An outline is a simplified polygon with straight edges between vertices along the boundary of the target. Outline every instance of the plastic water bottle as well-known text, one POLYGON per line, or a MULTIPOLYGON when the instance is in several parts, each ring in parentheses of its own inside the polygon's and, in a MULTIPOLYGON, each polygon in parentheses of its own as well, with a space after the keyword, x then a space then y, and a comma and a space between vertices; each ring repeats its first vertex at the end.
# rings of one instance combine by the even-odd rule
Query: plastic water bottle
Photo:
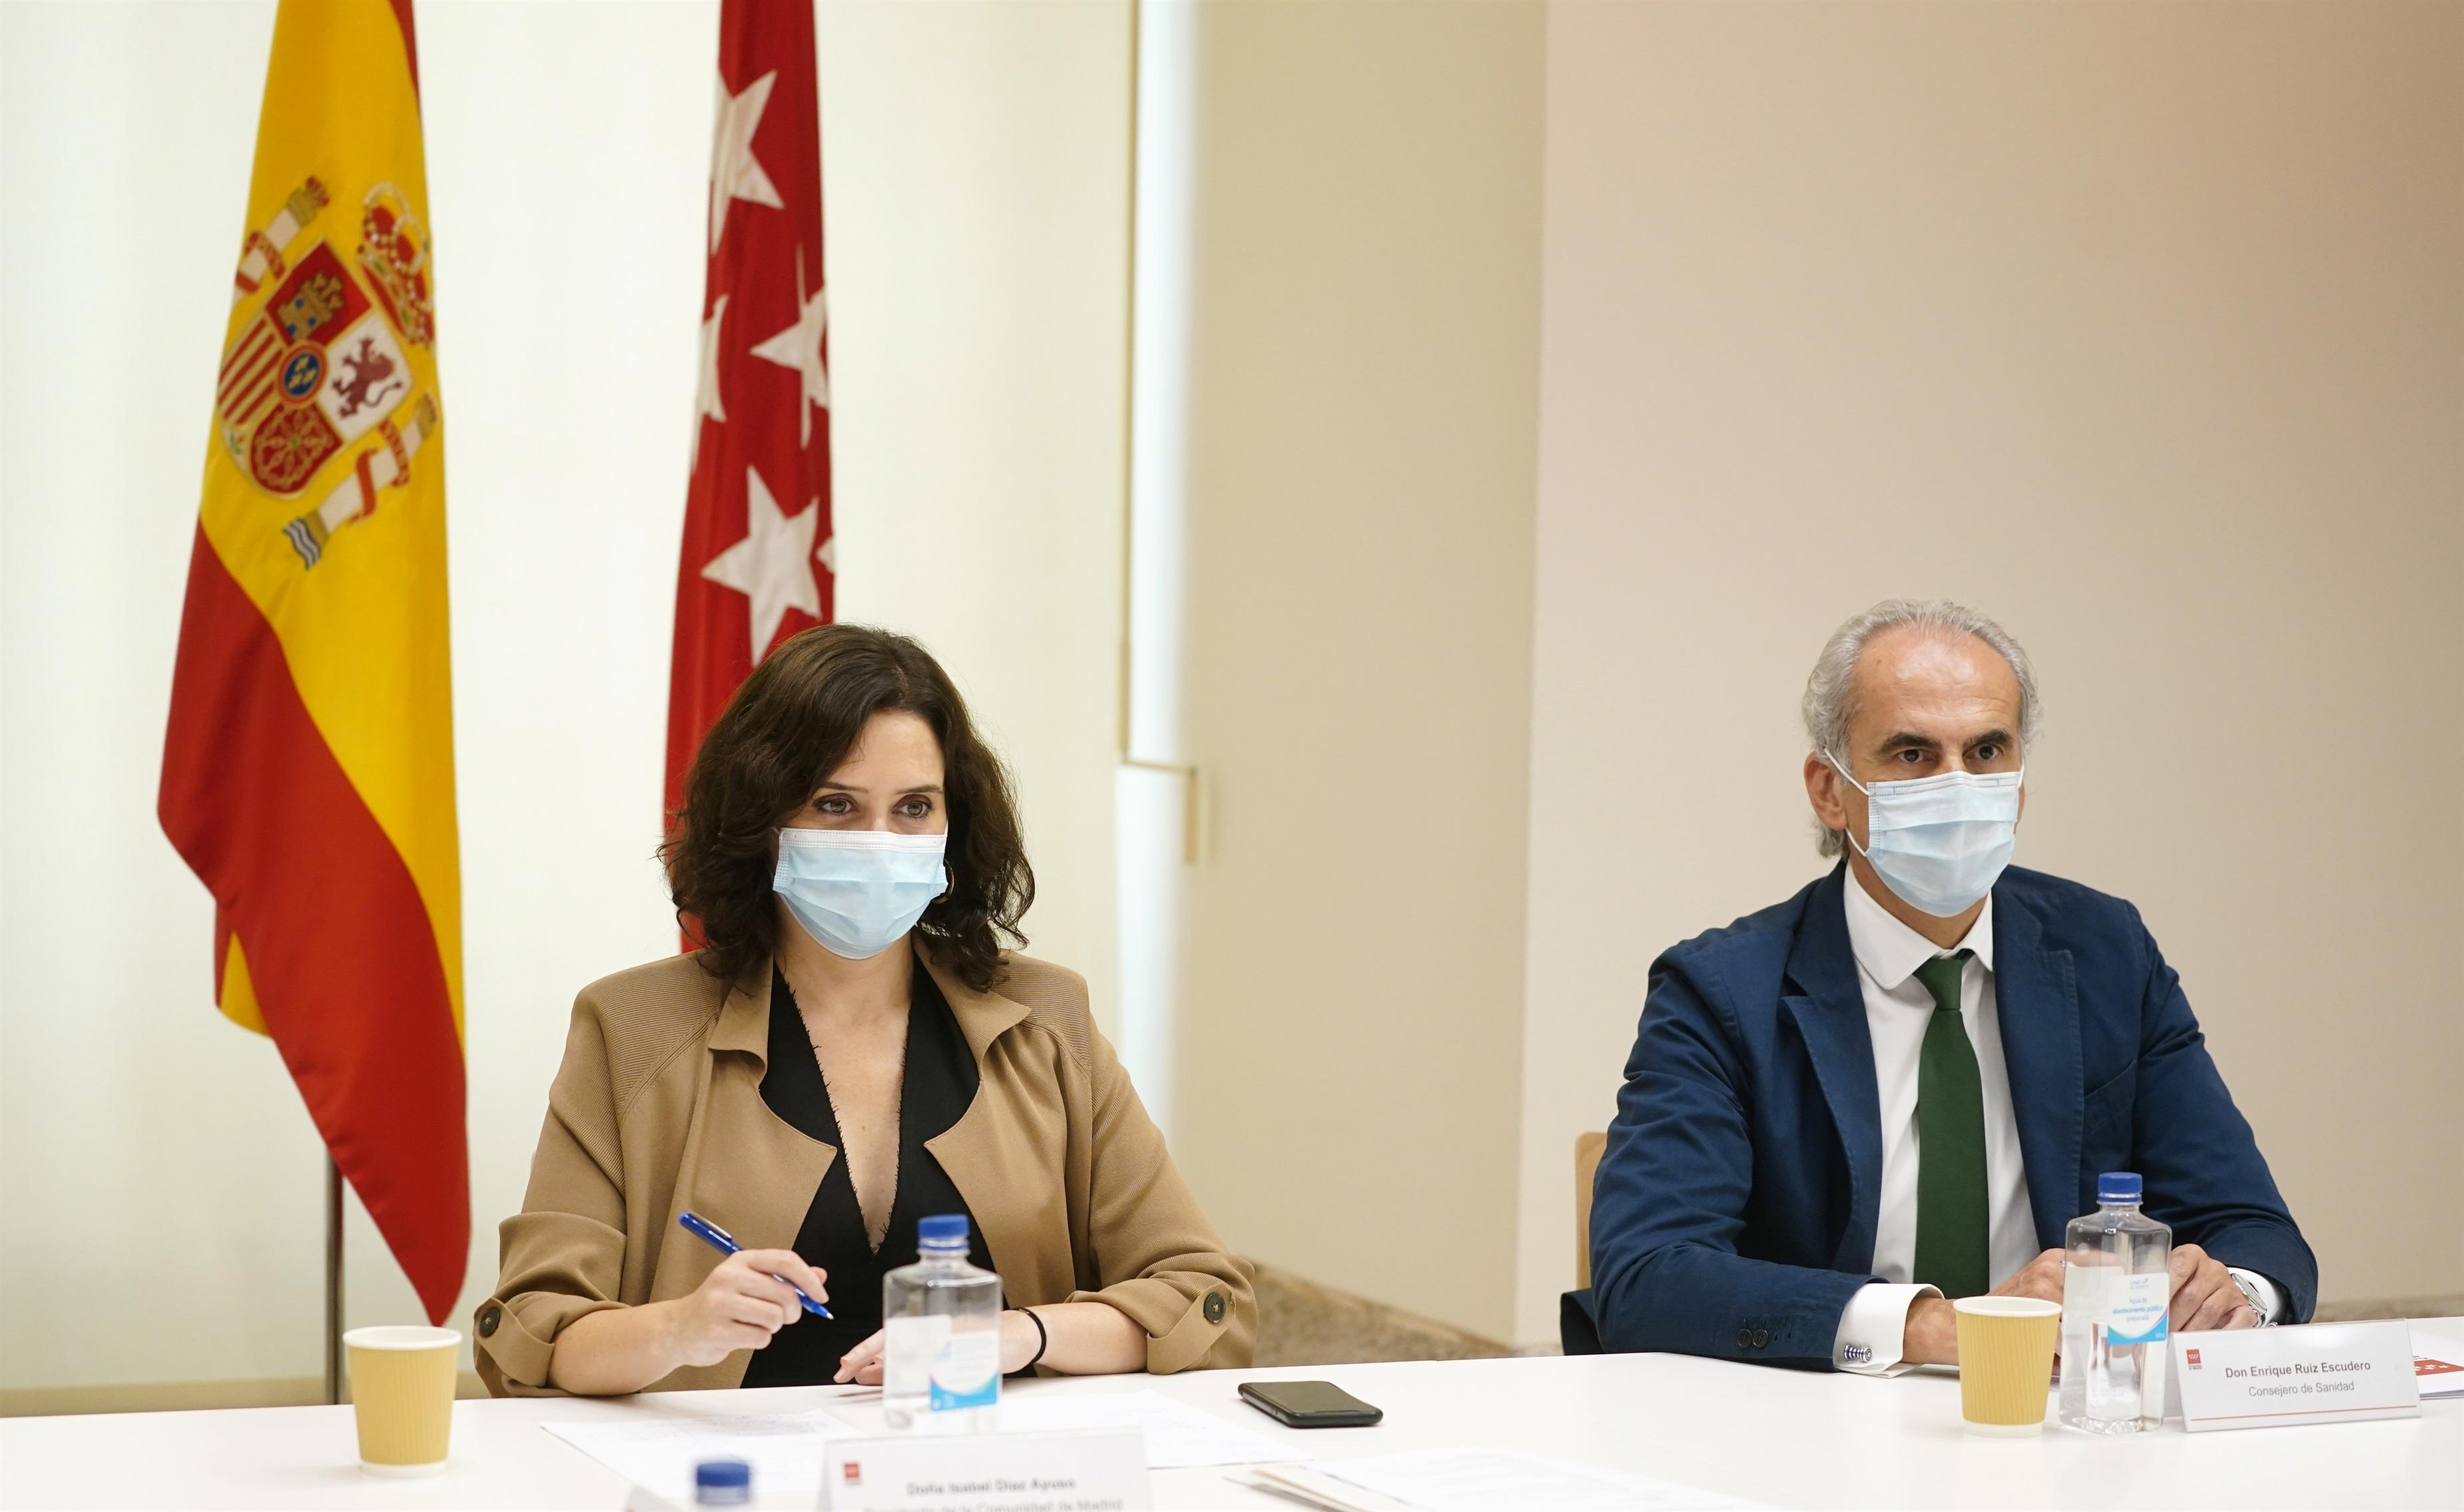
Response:
POLYGON ((751 1469, 748 1463, 739 1459, 723 1458, 699 1462, 695 1469, 695 1506, 749 1506, 751 1502, 751 1469))
POLYGON ((885 1275, 883 1307, 886 1335, 883 1399, 885 1419, 891 1428, 930 1433, 992 1432, 999 1399, 1001 1278, 969 1262, 969 1222, 964 1214, 927 1216, 919 1221, 919 1261, 885 1275))
POLYGON ((2159 1429, 2165 1405, 2168 1339, 2170 1230, 2140 1212, 2144 1184, 2136 1172, 2104 1172, 2098 1178, 2099 1212, 2073 1220, 2067 1227, 2057 1415, 2065 1425, 2101 1434, 2125 1434, 2159 1429))

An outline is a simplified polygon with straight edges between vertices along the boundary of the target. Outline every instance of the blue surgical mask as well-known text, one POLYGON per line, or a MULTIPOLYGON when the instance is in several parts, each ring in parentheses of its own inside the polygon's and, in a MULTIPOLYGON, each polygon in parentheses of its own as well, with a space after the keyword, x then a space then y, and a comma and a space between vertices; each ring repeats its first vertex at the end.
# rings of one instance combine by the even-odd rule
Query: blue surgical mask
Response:
POLYGON ((1824 755, 1869 801, 1867 845, 1858 848, 1893 893, 1920 911, 1937 917, 1954 917, 1986 897, 2008 864, 2013 851, 2024 771, 1984 774, 1955 771, 1925 778, 1861 785, 1827 750, 1824 755))
POLYGON ((928 906, 947 890, 944 834, 900 834, 884 832, 786 828, 780 830, 774 889, 804 930, 831 953, 851 960, 868 959, 885 950, 913 929, 928 906))

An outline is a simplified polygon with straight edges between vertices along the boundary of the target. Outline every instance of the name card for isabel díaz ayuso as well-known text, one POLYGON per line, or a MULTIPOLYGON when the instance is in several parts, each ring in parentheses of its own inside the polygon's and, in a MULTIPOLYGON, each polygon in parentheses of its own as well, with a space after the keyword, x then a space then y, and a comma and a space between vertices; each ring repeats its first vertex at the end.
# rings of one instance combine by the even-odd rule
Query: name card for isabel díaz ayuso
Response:
POLYGON ((1143 1435, 1134 1429, 1081 1433, 1012 1434, 835 1439, 825 1445, 821 1506, 825 1512, 1152 1512, 1143 1435))
POLYGON ((2185 1428, 2190 1432, 2342 1422, 2419 1415, 2420 1402, 2409 1326, 2403 1321, 2387 1321, 2173 1334, 2170 1376, 2185 1428))

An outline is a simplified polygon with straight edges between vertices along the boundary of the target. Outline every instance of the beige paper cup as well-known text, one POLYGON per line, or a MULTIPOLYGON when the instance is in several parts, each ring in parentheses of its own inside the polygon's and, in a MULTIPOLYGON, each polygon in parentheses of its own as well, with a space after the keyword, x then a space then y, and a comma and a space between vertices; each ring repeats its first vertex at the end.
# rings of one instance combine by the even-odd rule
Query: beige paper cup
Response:
POLYGON ((371 1326, 344 1333, 362 1470, 374 1475, 399 1477, 435 1474, 446 1467, 461 1336, 458 1330, 421 1326, 371 1326))
POLYGON ((1954 1301, 1964 1425, 1969 1433, 1989 1435, 2026 1435, 2041 1433, 2046 1412, 2061 1310, 2057 1302, 2022 1297, 1980 1296, 1954 1301))

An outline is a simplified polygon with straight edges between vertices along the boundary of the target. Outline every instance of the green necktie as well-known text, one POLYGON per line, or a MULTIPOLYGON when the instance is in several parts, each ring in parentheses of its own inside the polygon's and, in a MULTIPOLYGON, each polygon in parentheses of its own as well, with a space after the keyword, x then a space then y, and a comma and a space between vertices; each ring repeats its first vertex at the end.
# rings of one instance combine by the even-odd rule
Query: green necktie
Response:
POLYGON ((1928 959, 1915 973, 1935 1001, 1921 1051, 1917 1109, 1920 1142, 1917 1226, 1912 1280, 1934 1285, 1949 1298, 1978 1295, 1989 1290, 1989 1225, 1985 1143, 1980 1073, 1960 1012, 1961 969, 1971 952, 1928 959))

